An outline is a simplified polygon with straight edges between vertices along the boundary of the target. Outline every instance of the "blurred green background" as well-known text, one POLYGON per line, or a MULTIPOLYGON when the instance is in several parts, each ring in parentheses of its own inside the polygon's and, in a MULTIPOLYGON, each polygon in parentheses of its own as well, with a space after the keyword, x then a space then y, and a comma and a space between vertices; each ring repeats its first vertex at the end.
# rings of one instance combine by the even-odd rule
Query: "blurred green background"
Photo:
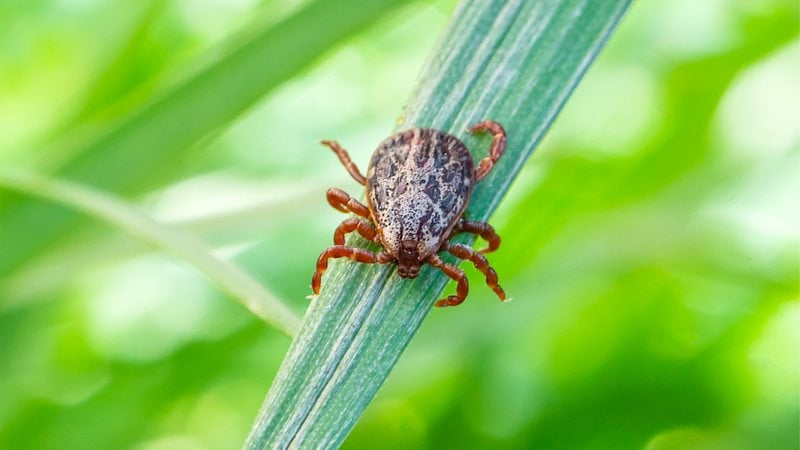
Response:
MULTIPOLYGON (((731 449, 797 449, 800 430, 800 287, 798 246, 800 235, 800 48, 797 1, 789 0, 640 1, 631 9, 492 219, 504 242, 491 260, 513 302, 500 305, 477 276, 469 299, 462 307, 434 311, 346 443, 344 448, 731 449)), ((143 450, 239 448, 290 341, 220 294, 186 263, 160 254, 103 223, 85 217, 35 251, 9 257, 45 230, 48 214, 19 224, 37 200, 0 189, 0 230, 22 230, 0 237, 0 449, 131 448, 143 450)), ((314 261, 343 217, 324 202, 324 190, 333 185, 357 194, 358 188, 330 153, 316 143, 325 137, 339 140, 363 169, 375 145, 389 134, 455 3, 445 0, 406 2, 387 8, 373 24, 334 41, 312 65, 297 68, 247 112, 141 178, 124 196, 157 219, 209 242, 221 257, 231 258, 302 314, 314 261)), ((0 167, 22 167, 46 173, 80 158, 83 147, 125 124, 129 117, 266 27, 278 25, 311 1, 189 0, 125 2, 118 0, 13 0, 0 3, 0 167)), ((320 23, 308 22, 301 38, 320 46, 320 23)), ((60 214, 64 206, 46 204, 60 214)))

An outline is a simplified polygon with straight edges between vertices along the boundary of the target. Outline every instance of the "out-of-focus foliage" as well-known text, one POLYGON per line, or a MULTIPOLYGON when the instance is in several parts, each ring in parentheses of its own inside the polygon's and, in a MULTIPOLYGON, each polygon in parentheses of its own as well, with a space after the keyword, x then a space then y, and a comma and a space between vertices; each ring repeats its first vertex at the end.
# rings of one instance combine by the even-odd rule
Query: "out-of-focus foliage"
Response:
MULTIPOLYGON (((800 110, 798 7, 792 0, 636 2, 493 219, 505 242, 491 259, 514 302, 500 306, 475 276, 470 300, 458 308, 433 312, 349 440, 346 448, 500 448, 797 449, 800 306, 798 301, 798 157, 800 110)), ((148 250, 114 230, 85 220, 0 278, 0 448, 71 448, 208 449, 240 446, 289 342, 222 296, 184 264, 148 250)), ((420 2, 392 10, 372 27, 331 49, 311 70, 299 72, 226 129, 217 132, 140 187, 136 201, 156 216, 204 239, 302 311, 313 263, 341 216, 327 207, 322 194, 327 186, 355 187, 331 156, 315 144, 320 138, 336 138, 363 167, 375 145, 388 133, 453 4, 420 2)), ((0 7, 0 164, 46 170, 69 161, 84 142, 94 141, 174 85, 235 48, 234 42, 286 18, 307 2, 205 1, 130 2, 61 0, 4 2, 0 7)), ((0 227, 16 218, 3 213, 10 203, 23 210, 29 199, 1 192, 0 227)), ((42 224, 32 219, 14 240, 35 239, 42 224)), ((318 29, 307 29, 310 42, 318 29)))

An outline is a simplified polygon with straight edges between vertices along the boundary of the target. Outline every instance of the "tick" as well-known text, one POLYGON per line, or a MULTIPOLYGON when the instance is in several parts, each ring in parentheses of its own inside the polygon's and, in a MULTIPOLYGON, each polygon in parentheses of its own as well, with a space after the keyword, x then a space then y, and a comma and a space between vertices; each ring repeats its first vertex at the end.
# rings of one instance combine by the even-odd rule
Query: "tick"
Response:
POLYGON ((463 260, 468 260, 485 275, 486 283, 502 301, 506 295, 498 283, 497 275, 483 254, 497 250, 501 239, 488 223, 465 220, 464 216, 474 185, 486 176, 503 153, 506 145, 506 132, 499 123, 487 120, 470 127, 471 133, 490 133, 493 137, 488 156, 482 159, 476 167, 466 146, 456 137, 436 129, 416 128, 398 133, 384 140, 373 154, 365 178, 345 150, 335 141, 321 141, 334 151, 351 176, 366 188, 367 206, 334 187, 327 191, 327 199, 332 207, 342 212, 356 214, 341 223, 334 232, 334 244, 319 255, 311 284, 314 294, 319 294, 322 276, 331 258, 348 258, 356 262, 376 264, 396 263, 399 277, 415 279, 423 265, 428 264, 439 269, 457 283, 456 294, 435 302, 436 306, 455 306, 463 302, 469 292, 468 281, 463 271, 441 259, 438 252, 447 252, 463 260), (345 235, 354 231, 383 248, 376 254, 364 249, 345 246, 345 235), (478 252, 463 244, 451 243, 450 239, 460 233, 474 233, 487 241, 488 246, 478 252))

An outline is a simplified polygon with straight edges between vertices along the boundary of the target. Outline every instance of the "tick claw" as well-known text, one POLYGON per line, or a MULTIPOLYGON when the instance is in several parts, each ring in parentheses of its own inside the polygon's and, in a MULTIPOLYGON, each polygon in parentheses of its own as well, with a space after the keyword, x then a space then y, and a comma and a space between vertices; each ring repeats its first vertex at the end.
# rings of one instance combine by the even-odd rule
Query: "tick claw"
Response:
POLYGON ((465 299, 459 297, 455 295, 451 295, 444 299, 439 300, 433 304, 437 307, 447 307, 460 305, 465 299))
POLYGON ((312 301, 318 298, 320 296, 317 294, 311 294, 305 297, 305 298, 311 301, 312 301))

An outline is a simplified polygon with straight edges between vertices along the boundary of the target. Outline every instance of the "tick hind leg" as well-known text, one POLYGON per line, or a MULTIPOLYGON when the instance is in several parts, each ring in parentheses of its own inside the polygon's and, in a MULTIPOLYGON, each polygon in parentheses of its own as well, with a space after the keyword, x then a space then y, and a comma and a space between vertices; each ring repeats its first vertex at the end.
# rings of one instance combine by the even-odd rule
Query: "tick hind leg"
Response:
POLYGON ((353 217, 350 217, 342 222, 335 231, 333 240, 335 245, 344 245, 345 241, 345 235, 354 231, 356 231, 362 236, 370 241, 377 242, 377 232, 374 226, 366 220, 353 217))
POLYGON ((503 127, 498 123, 490 120, 486 120, 471 127, 470 132, 474 133, 489 132, 494 136, 489 151, 489 156, 482 159, 479 163, 475 171, 475 182, 479 181, 485 177, 491 170, 494 165, 504 152, 506 145, 506 133, 503 127))
POLYGON ((469 290, 468 281, 463 271, 452 265, 445 263, 437 254, 433 254, 428 258, 428 263, 444 272, 450 278, 458 283, 457 288, 456 295, 451 295, 446 298, 438 300, 434 305, 438 307, 456 306, 462 303, 468 294, 469 290))
POLYGON ((502 302, 506 299, 504 290, 499 286, 496 272, 489 264, 485 256, 469 247, 462 244, 453 244, 445 242, 442 249, 461 259, 471 261, 477 269, 485 275, 486 283, 495 293, 502 302))
POLYGON ((328 267, 328 260, 332 258, 342 258, 346 257, 356 262, 365 263, 377 263, 384 264, 389 262, 393 259, 388 253, 382 252, 377 255, 367 250, 339 245, 334 245, 325 250, 318 258, 315 271, 312 277, 311 286, 314 295, 318 295, 321 287, 321 277, 328 267))
POLYGON ((368 207, 351 197, 345 192, 336 188, 330 188, 326 193, 327 200, 332 207, 342 212, 349 213, 353 213, 359 216, 369 219, 370 217, 370 213, 368 207))
POLYGON ((320 144, 327 146, 336 153, 339 159, 351 176, 361 185, 365 185, 366 181, 365 177, 360 172, 356 164, 352 162, 347 151, 340 146, 336 141, 324 140, 320 144))
POLYGON ((457 224, 449 236, 452 237, 462 232, 472 233, 478 235, 488 243, 487 247, 478 251, 481 253, 490 253, 497 249, 500 245, 501 239, 497 234, 492 226, 484 222, 461 220, 457 224))

